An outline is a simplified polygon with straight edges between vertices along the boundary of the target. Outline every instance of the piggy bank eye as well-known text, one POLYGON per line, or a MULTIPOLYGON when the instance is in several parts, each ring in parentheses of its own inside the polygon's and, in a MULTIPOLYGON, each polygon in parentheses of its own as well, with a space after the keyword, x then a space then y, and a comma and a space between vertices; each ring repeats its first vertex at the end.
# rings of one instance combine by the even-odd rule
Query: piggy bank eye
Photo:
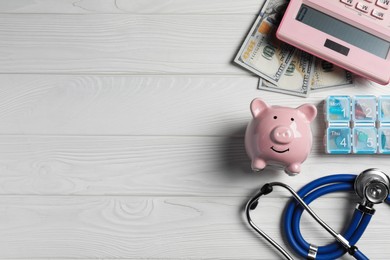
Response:
POLYGON ((275 119, 277 119, 277 116, 272 117, 275 119))
POLYGON ((294 121, 294 118, 291 118, 291 121, 294 121))

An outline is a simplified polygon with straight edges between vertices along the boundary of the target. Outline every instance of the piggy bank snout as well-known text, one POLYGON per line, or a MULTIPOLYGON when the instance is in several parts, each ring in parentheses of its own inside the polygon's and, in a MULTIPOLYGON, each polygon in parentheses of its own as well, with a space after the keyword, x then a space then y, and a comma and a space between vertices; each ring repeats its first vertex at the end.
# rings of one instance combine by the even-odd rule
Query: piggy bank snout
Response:
POLYGON ((278 126, 274 128, 271 133, 271 137, 274 142, 281 144, 287 144, 291 142, 294 138, 293 132, 289 127, 285 126, 278 126))

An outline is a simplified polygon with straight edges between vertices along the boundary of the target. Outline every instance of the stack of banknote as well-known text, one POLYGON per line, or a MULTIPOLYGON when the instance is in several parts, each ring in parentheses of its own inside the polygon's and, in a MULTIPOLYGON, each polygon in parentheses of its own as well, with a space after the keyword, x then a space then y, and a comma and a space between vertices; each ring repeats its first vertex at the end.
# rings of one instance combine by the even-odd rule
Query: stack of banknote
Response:
POLYGON ((240 49, 234 61, 241 66, 260 76, 259 84, 258 88, 271 91, 284 93, 298 96, 307 97, 311 91, 315 91, 327 88, 353 85, 351 73, 328 62, 313 56, 290 45, 281 41, 276 38, 276 31, 288 4, 288 0, 267 0, 240 49))

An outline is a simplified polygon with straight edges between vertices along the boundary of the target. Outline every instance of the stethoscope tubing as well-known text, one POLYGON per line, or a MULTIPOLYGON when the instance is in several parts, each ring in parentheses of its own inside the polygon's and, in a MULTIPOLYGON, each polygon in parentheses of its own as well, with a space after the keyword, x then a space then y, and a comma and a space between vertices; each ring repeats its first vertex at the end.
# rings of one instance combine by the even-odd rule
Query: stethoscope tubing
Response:
MULTIPOLYGON (((251 227, 255 230, 276 248, 287 259, 293 259, 282 247, 256 225, 251 219, 249 211, 255 208, 260 197, 271 192, 274 186, 279 186, 285 188, 293 195, 293 199, 287 205, 283 218, 283 223, 287 240, 295 251, 301 256, 308 259, 324 260, 335 259, 339 258, 347 252, 351 254, 355 259, 364 260, 368 259, 355 245, 363 234, 371 219, 373 212, 363 210, 363 212, 357 207, 354 212, 349 225, 345 230, 343 235, 337 233, 321 219, 320 219, 308 205, 316 199, 322 196, 333 192, 348 191, 354 191, 354 185, 357 175, 351 174, 336 174, 323 177, 308 183, 297 192, 287 185, 277 182, 265 184, 261 189, 246 205, 246 216, 251 227), (324 228, 337 240, 329 245, 319 247, 306 242, 300 231, 300 220, 304 209, 324 228), (314 249, 314 256, 312 255, 314 249)), ((390 194, 385 201, 390 204, 390 194)))
MULTIPOLYGON (((322 196, 333 192, 346 191, 353 191, 356 175, 348 174, 338 174, 321 178, 311 182, 298 191, 298 195, 303 199, 306 204, 309 204, 316 199, 322 196)), ((305 241, 300 231, 300 220, 303 212, 303 208, 299 206, 295 200, 291 200, 287 207, 283 219, 286 237, 291 246, 297 253, 303 257, 307 257, 311 244, 305 241)), ((344 233, 343 237, 348 240, 351 245, 353 245, 359 240, 367 226, 371 218, 370 214, 364 214, 358 210, 355 210, 350 224, 344 233)), ((318 247, 317 255, 315 259, 322 260, 337 259, 346 253, 346 249, 337 242, 335 242, 325 246, 318 247)), ((353 256, 357 259, 369 259, 358 250, 356 250, 353 256)))

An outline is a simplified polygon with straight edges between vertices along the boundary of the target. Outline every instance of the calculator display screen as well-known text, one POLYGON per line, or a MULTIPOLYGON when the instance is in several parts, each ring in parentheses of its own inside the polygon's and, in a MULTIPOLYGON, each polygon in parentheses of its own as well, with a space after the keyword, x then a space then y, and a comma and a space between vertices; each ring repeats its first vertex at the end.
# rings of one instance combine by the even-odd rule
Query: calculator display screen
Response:
MULTIPOLYGON (((312 27, 357 47, 373 54, 384 59, 387 57, 390 47, 390 42, 384 40, 380 38, 355 27, 340 20, 334 18, 324 13, 310 7, 306 5, 302 4, 298 13, 295 19, 301 22, 312 27)), ((343 46, 338 46, 338 48, 334 50, 337 51, 342 47, 347 48, 343 46)))

